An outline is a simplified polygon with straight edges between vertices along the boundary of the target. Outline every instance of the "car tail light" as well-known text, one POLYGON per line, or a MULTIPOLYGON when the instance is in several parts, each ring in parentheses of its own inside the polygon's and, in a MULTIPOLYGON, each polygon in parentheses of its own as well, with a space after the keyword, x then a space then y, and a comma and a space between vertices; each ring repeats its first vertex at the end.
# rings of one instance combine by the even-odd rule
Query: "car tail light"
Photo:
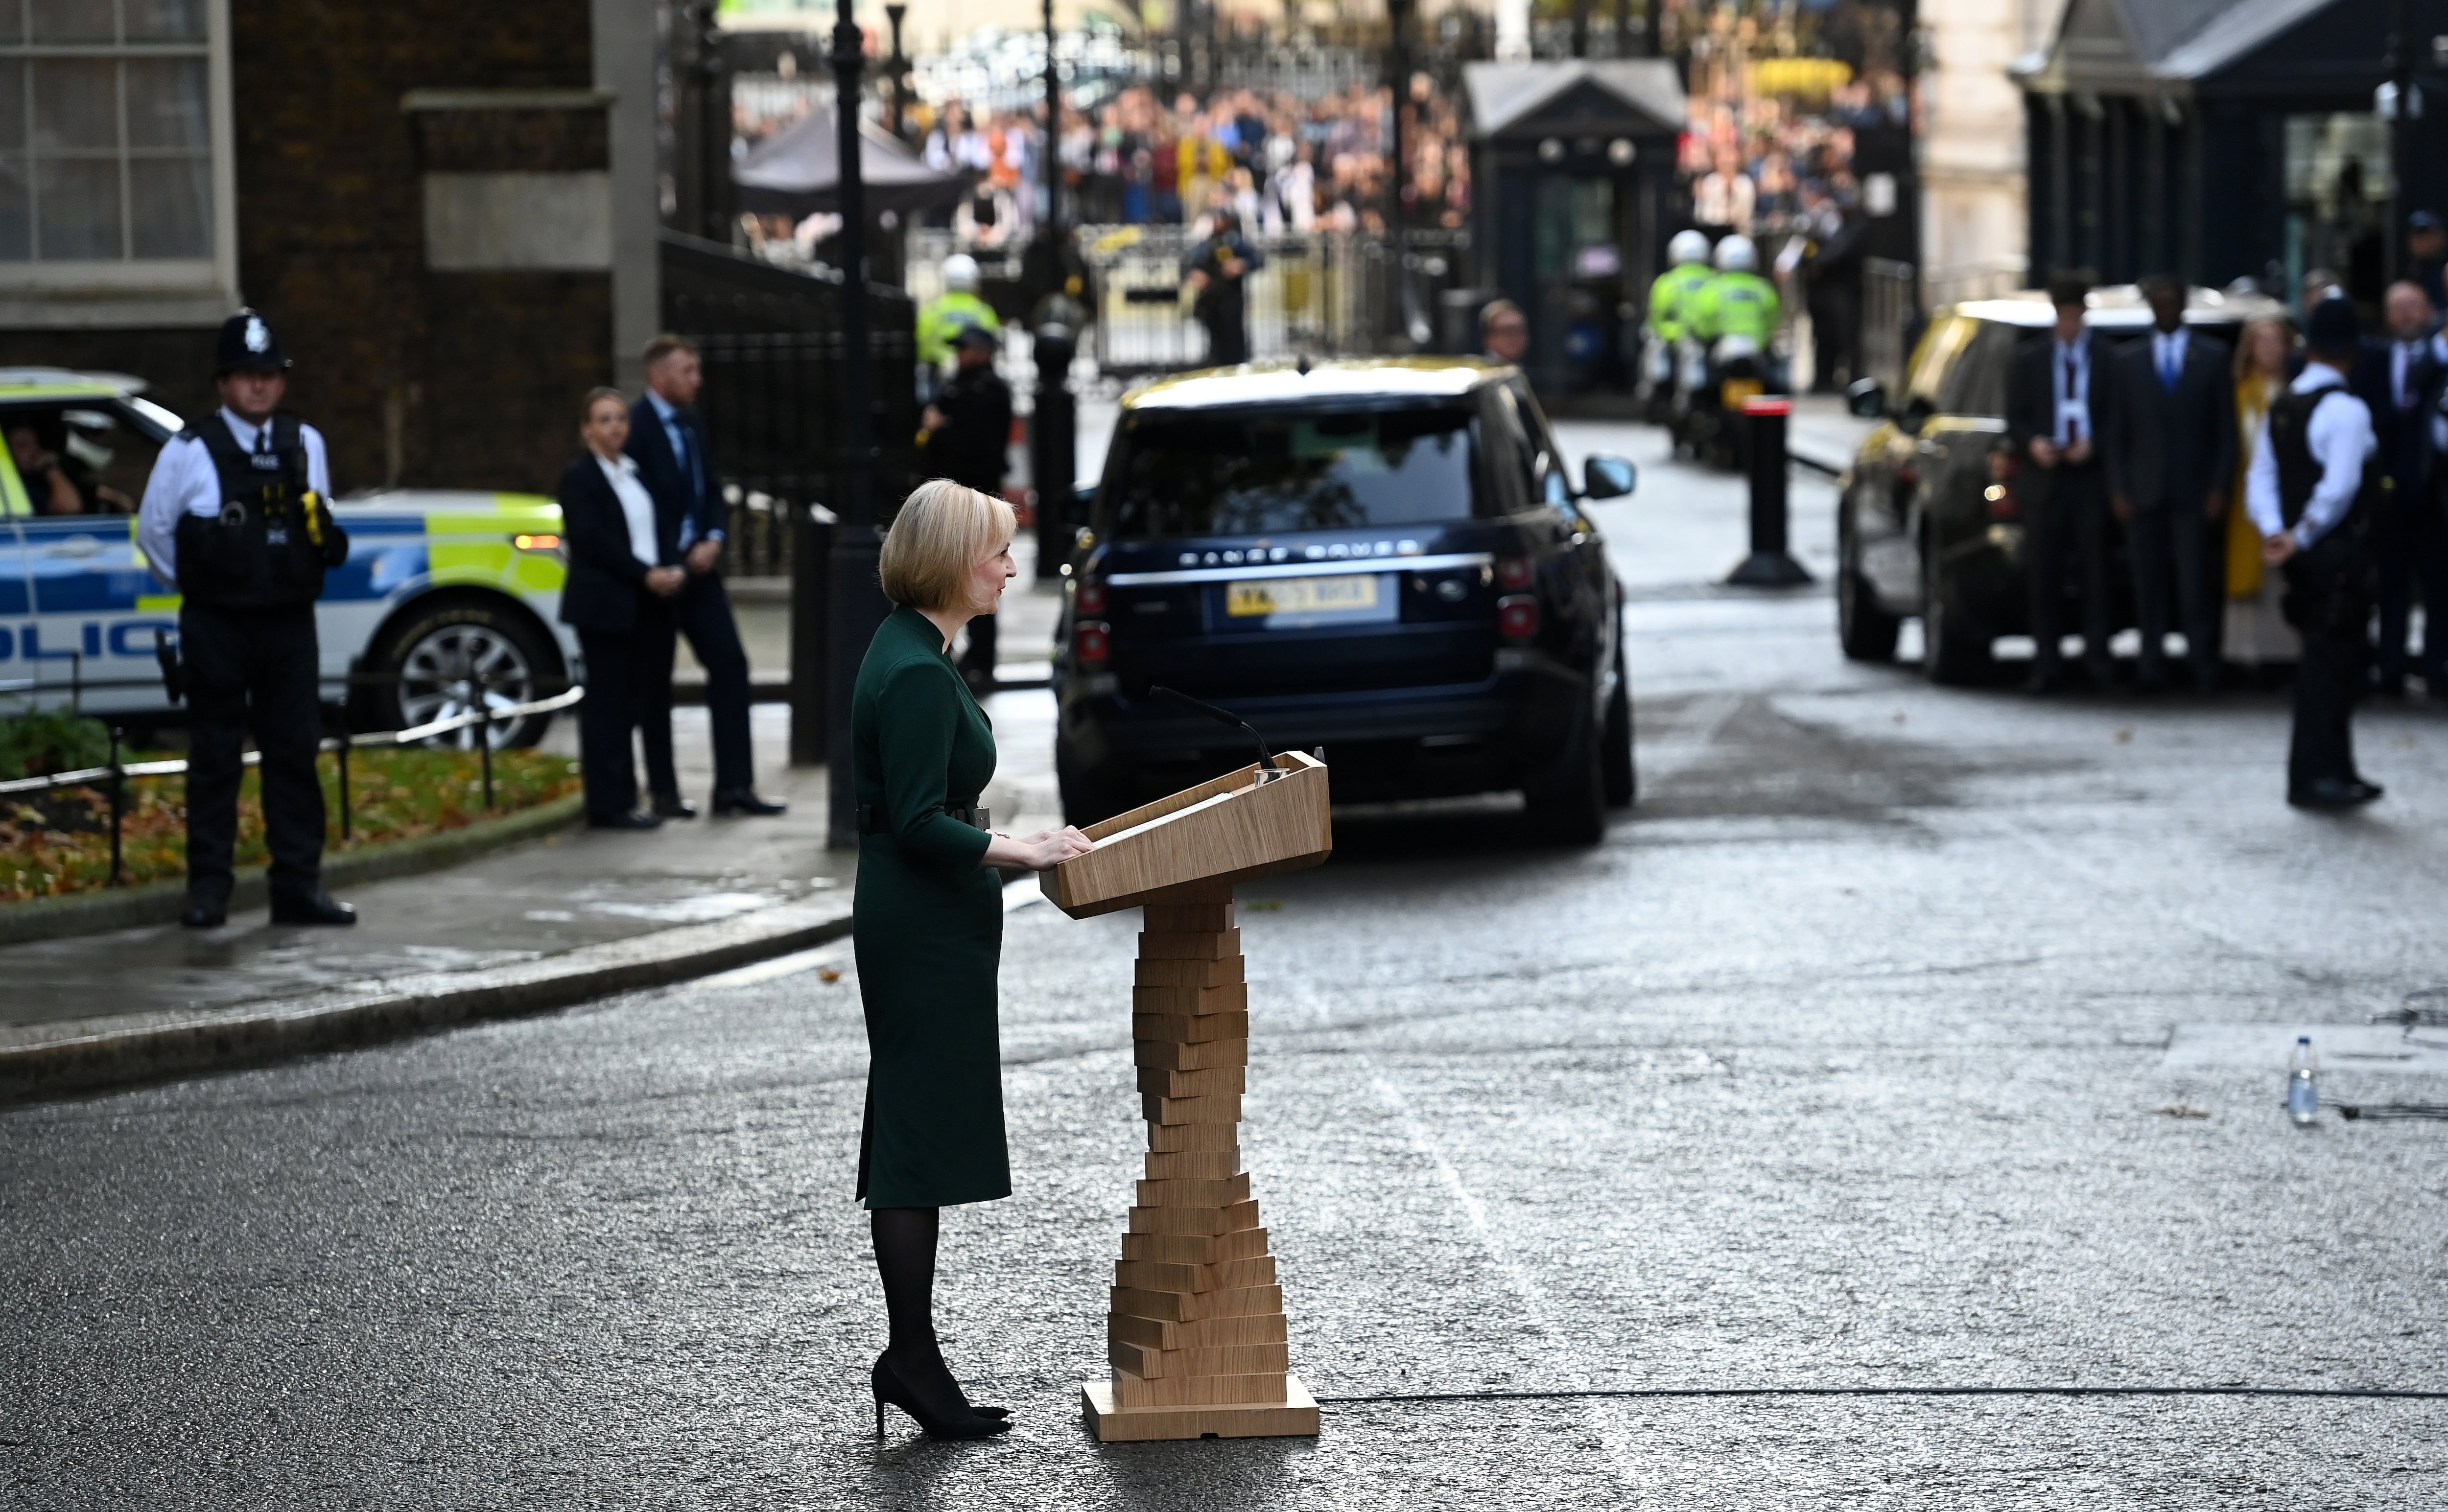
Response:
POLYGON ((1501 636, 1507 641, 1525 641, 1535 638, 1540 626, 1540 607, 1536 598, 1528 595, 1508 595, 1499 599, 1497 604, 1497 625, 1501 636))
POLYGON ((1533 577, 1532 564, 1528 558, 1499 558, 1494 565, 1499 585, 1507 590, 1526 589, 1531 584, 1533 577))
POLYGON ((1075 601, 1075 608, 1078 613, 1087 616, 1099 616, 1104 612, 1106 604, 1106 590, 1104 584, 1095 580, 1081 580, 1078 585, 1075 601))
POLYGON ((1081 621, 1075 626, 1073 641, 1073 653, 1076 661, 1082 665, 1100 665, 1108 660, 1110 654, 1110 625, 1100 622, 1081 621))

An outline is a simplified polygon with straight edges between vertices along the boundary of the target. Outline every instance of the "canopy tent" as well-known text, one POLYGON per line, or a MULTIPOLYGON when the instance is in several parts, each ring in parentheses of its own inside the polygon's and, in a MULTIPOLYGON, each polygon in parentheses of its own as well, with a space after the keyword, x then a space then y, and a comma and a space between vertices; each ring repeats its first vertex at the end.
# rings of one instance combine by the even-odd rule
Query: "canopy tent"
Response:
MULTIPOLYGON (((738 208, 745 213, 786 214, 796 220, 817 212, 837 212, 838 162, 836 115, 831 105, 821 105, 749 150, 734 166, 732 176, 738 208)), ((861 122, 861 162, 865 203, 870 214, 889 210, 903 213, 955 204, 967 194, 972 175, 963 171, 944 172, 926 166, 907 145, 872 124, 861 122)))

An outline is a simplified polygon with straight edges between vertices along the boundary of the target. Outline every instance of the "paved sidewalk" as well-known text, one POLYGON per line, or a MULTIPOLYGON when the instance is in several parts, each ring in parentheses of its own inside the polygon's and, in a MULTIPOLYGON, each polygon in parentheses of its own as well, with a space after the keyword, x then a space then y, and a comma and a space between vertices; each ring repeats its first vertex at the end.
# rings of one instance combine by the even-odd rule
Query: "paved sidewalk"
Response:
MULTIPOLYGON (((618 953, 605 948, 668 933, 684 954, 678 931, 732 921, 736 927, 688 937, 708 942, 707 970, 735 967, 766 925, 776 950, 802 947, 809 929, 833 918, 846 929, 856 853, 826 849, 826 772, 784 767, 789 708, 759 704, 753 717, 761 791, 791 801, 788 814, 763 819, 700 817, 646 833, 574 831, 493 853, 458 868, 350 890, 363 922, 345 931, 273 926, 257 912, 212 932, 162 925, 0 948, 9 992, 0 1001, 0 1054, 87 1034, 99 1024, 212 1023, 262 1016, 268 1005, 363 1000, 411 985, 428 996, 462 980, 471 990, 515 981, 543 1006, 570 1000, 544 986, 559 961, 572 976, 598 970, 618 953)), ((1003 829, 1057 822, 1051 755, 1052 696, 1042 689, 998 694, 988 701, 1004 757, 987 803, 1003 829)), ((701 803, 712 780, 705 711, 676 710, 676 741, 683 791, 701 803)), ((547 748, 575 752, 575 727, 562 719, 547 737, 547 748)), ((687 976, 684 963, 666 962, 667 976, 687 976)))

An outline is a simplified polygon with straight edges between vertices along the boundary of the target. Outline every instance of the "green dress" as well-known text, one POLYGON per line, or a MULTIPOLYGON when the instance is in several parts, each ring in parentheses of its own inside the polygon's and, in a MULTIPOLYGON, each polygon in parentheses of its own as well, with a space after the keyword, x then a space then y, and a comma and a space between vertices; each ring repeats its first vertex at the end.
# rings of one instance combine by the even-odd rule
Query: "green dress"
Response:
POLYGON ((904 606, 879 625, 864 659, 852 699, 853 776, 862 821, 854 902, 854 946, 871 1059, 856 1192, 869 1208, 930 1207, 1004 1198, 1011 1191, 1001 1092, 997 982, 1003 918, 999 873, 981 864, 990 835, 946 812, 974 808, 997 763, 990 725, 944 650, 940 631, 918 611, 904 606))

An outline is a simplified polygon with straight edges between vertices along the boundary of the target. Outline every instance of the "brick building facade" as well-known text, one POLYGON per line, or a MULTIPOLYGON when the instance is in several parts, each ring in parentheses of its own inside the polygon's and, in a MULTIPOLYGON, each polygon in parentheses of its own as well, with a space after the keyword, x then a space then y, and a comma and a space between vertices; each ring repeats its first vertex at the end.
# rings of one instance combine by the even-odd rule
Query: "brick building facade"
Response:
POLYGON ((57 39, 28 33, 18 61, 0 33, 0 67, 30 69, 36 196, 25 213, 30 253, 13 265, 0 256, 0 364, 110 369, 146 377, 159 401, 190 417, 209 411, 213 328, 242 301, 266 314, 295 359, 290 404, 327 432, 337 489, 400 485, 547 490, 575 448, 575 404, 588 386, 635 377, 635 353, 655 325, 653 0, 427 0, 414 6, 321 4, 318 0, 163 0, 176 40, 129 34, 141 7, 127 6, 117 34, 87 37, 74 74, 56 68, 57 39), (90 86, 117 67, 125 100, 117 158, 125 225, 92 229, 110 207, 102 189, 76 202, 46 152, 94 182, 112 162, 99 137, 68 151, 45 111, 67 118, 69 86, 90 86), (143 194, 176 143, 188 164, 208 139, 215 190, 202 237, 143 194), (184 48, 171 66, 190 103, 153 113, 139 108, 160 87, 163 48, 184 48), (161 247, 207 257, 145 259, 161 247))

